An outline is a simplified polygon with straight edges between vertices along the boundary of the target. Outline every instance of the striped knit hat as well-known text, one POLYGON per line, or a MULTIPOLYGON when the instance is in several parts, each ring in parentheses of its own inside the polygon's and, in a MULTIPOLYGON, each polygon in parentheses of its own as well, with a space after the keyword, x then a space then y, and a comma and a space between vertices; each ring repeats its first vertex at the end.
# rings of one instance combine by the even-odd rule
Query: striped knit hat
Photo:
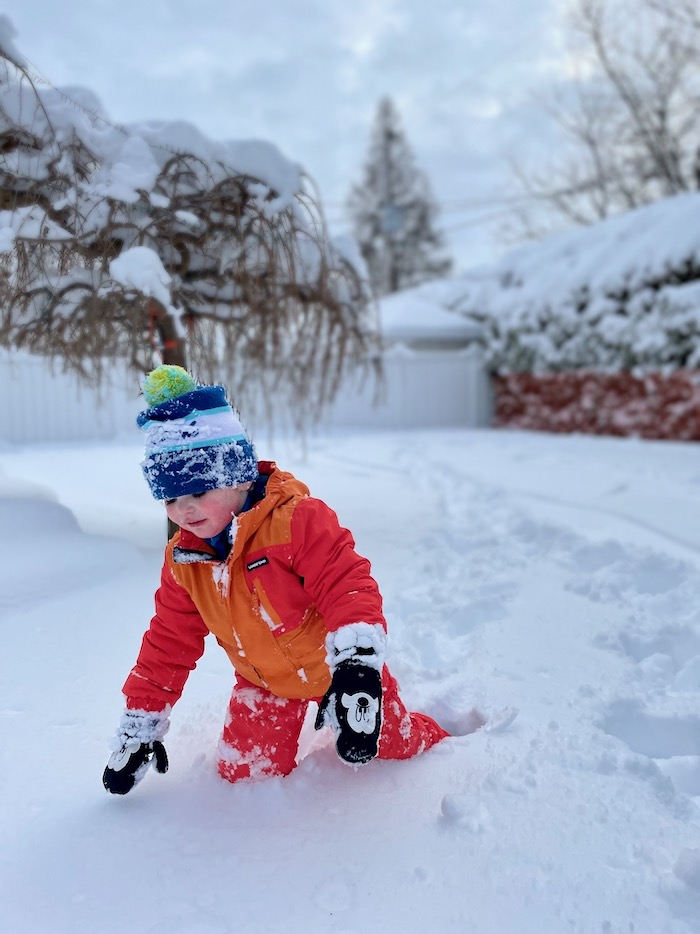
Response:
POLYGON ((149 407, 138 415, 137 423, 147 434, 145 458, 141 466, 154 498, 158 500, 169 499, 220 488, 229 487, 257 479, 258 473, 257 461, 253 446, 227 399, 224 386, 202 386, 181 366, 163 365, 150 372, 143 383, 143 393, 149 407))

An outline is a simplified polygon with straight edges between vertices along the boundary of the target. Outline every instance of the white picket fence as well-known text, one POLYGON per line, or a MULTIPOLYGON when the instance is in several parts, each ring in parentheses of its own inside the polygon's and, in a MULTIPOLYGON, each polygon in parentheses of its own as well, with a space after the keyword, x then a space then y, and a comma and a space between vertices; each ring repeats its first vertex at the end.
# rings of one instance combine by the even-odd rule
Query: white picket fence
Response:
MULTIPOLYGON (((490 384, 478 350, 444 351, 407 351, 396 349, 385 356, 384 379, 377 399, 376 387, 370 382, 350 381, 321 423, 321 428, 403 429, 437 427, 481 427, 489 424, 491 417, 490 384)), ((3 403, 0 407, 0 441, 19 443, 107 440, 134 431, 135 419, 144 402, 134 389, 134 375, 115 367, 109 384, 98 390, 84 386, 74 377, 50 366, 46 359, 23 354, 2 352, 0 356, 0 383, 4 390, 3 403)))

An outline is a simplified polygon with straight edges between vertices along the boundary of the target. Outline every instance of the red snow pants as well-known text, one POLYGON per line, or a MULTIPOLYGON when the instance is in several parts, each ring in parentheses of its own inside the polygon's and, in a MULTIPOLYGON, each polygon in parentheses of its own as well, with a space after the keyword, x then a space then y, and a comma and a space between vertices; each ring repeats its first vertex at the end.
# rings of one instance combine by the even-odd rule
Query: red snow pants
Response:
MULTIPOLYGON (((306 699, 291 699, 279 697, 237 675, 218 749, 218 769, 220 776, 231 782, 242 780, 256 780, 289 774, 295 768, 299 737, 310 701, 306 699)), ((382 724, 380 733, 378 759, 408 759, 423 752, 450 734, 425 714, 407 711, 399 696, 397 683, 385 666, 382 673, 382 724)))

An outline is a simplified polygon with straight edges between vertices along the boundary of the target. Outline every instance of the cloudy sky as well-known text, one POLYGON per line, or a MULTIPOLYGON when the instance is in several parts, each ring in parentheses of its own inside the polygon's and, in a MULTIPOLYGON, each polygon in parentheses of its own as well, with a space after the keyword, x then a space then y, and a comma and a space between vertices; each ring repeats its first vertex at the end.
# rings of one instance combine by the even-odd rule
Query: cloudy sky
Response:
POLYGON ((441 223, 459 268, 487 259, 498 250, 493 233, 505 210, 496 201, 509 193, 508 156, 534 159, 546 153, 550 129, 531 97, 543 87, 562 78, 564 58, 560 21, 568 0, 316 0, 266 0, 260 4, 241 0, 77 0, 65 5, 50 0, 5 0, 1 8, 17 29, 16 46, 38 73, 57 86, 83 85, 94 91, 115 123, 151 119, 187 119, 214 139, 264 139, 276 144, 286 156, 301 163, 318 184, 331 225, 337 230, 344 224, 343 203, 352 182, 358 179, 378 98, 388 93, 395 99, 419 165, 427 172, 441 210, 441 223))

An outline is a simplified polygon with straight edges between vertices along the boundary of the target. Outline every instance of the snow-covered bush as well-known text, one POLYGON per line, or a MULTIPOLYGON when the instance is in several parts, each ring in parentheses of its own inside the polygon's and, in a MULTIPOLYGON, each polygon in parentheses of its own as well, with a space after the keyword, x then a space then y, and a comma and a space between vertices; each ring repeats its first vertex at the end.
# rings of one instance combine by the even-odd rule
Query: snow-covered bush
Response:
POLYGON ((441 293, 442 304, 482 325, 488 364, 494 372, 552 372, 584 369, 610 371, 664 371, 700 368, 700 194, 688 193, 661 201, 584 229, 575 229, 514 250, 493 266, 470 271, 441 293))

